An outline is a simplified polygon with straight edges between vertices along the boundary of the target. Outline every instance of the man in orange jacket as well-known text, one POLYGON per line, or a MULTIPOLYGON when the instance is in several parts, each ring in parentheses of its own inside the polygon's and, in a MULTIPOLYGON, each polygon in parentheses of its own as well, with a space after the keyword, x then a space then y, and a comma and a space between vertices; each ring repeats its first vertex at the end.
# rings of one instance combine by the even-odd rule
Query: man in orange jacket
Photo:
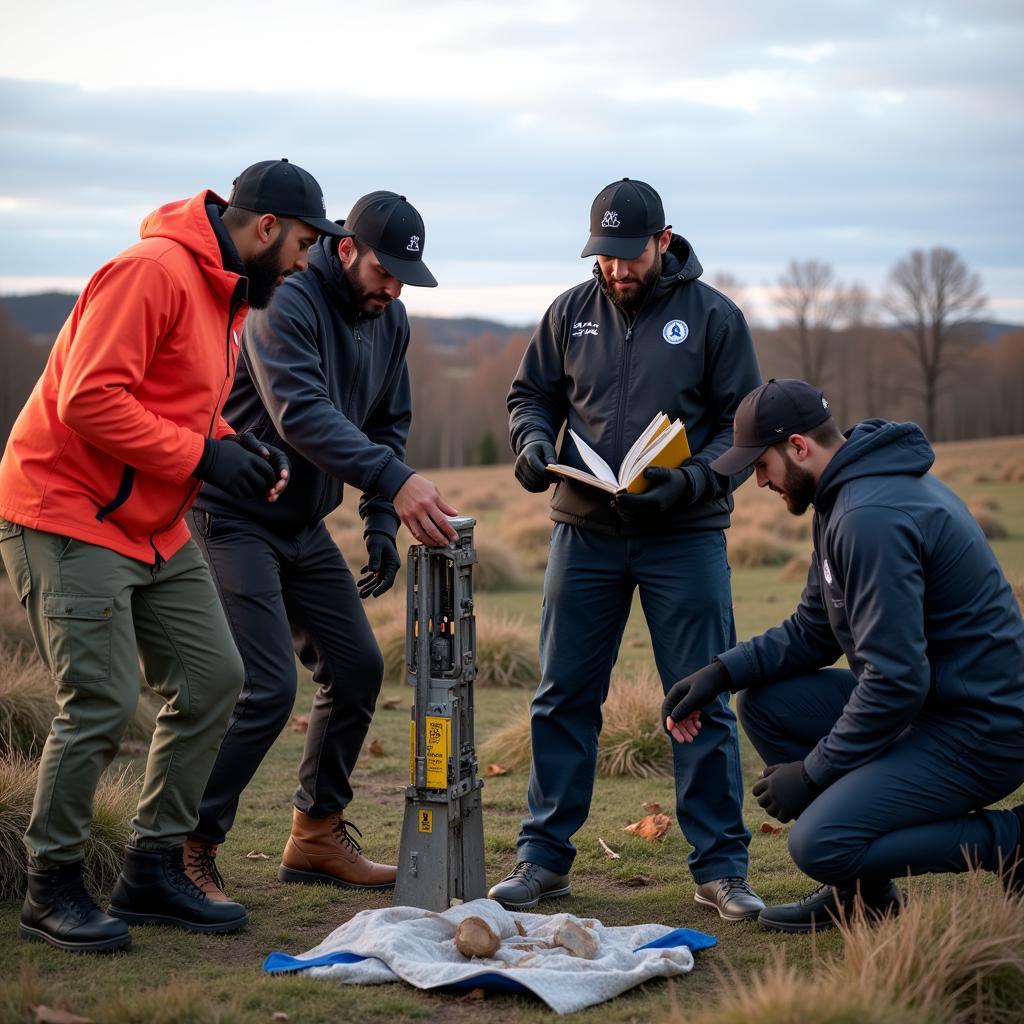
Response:
POLYGON ((59 709, 44 747, 26 843, 29 858, 28 888, 20 923, 21 936, 75 951, 112 950, 130 943, 127 923, 157 922, 205 932, 232 932, 247 923, 241 904, 209 901, 184 875, 181 852, 243 677, 242 667, 207 567, 182 518, 205 480, 237 496, 274 501, 287 483, 288 463, 284 454, 246 434, 236 435, 221 415, 234 375, 240 334, 248 306, 263 307, 286 274, 305 269, 308 249, 320 234, 349 235, 327 218, 320 187, 309 173, 284 160, 256 163, 237 178, 228 204, 211 191, 163 206, 142 221, 141 240, 93 274, 57 339, 45 369, 13 428, 0 467, 0 556, 29 620, 38 651, 55 679, 59 709), (139 657, 147 682, 167 703, 158 715, 141 795, 109 913, 102 912, 84 886, 82 868, 94 792, 139 701, 139 657))

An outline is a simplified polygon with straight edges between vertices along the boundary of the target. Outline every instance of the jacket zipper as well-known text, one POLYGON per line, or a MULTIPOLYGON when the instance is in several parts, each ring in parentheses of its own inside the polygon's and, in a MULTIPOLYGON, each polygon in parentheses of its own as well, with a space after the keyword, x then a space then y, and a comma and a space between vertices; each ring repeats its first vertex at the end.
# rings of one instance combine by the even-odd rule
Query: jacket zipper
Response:
POLYGON ((636 322, 639 315, 639 311, 631 321, 627 321, 627 327, 624 339, 622 365, 619 377, 619 390, 616 408, 615 449, 615 459, 620 462, 624 454, 622 450, 623 444, 624 425, 627 385, 631 359, 631 342, 636 322))

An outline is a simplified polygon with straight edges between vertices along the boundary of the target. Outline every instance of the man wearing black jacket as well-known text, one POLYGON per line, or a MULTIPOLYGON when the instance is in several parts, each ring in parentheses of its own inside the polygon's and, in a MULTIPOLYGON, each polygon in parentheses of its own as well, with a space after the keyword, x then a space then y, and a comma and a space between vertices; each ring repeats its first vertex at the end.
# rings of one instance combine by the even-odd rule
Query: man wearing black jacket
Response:
MULTIPOLYGON (((712 473, 707 464, 731 445, 733 416, 740 399, 760 380, 752 340, 741 310, 725 296, 699 280, 702 269, 688 242, 667 227, 660 197, 648 184, 627 179, 606 186, 592 204, 590 240, 581 255, 597 257, 592 279, 555 299, 530 343, 508 396, 511 442, 518 455, 515 474, 527 491, 545 491, 552 482, 544 467, 556 461, 555 440, 565 424, 615 467, 658 411, 684 422, 693 456, 680 468, 647 470, 650 487, 644 494, 618 496, 569 480, 559 481, 550 505, 554 527, 545 582, 541 629, 541 681, 532 706, 532 763, 528 814, 521 827, 515 871, 491 889, 491 896, 514 908, 533 907, 539 899, 567 893, 575 848, 570 839, 587 818, 593 789, 601 712, 634 592, 638 588, 664 686, 707 662, 720 645, 732 645, 735 635, 724 532, 730 521, 732 481, 712 473)), ((742 818, 742 783, 735 716, 720 696, 695 744, 674 750, 678 821, 693 849, 688 862, 697 886, 694 899, 733 921, 756 915, 764 905, 746 882, 749 835, 742 818)), ((585 468, 567 430, 557 461, 585 468)))
POLYGON ((745 398, 735 417, 735 446, 711 465, 720 473, 735 473, 754 465, 758 484, 779 493, 794 515, 814 504, 813 555, 806 586, 795 613, 779 626, 734 647, 672 687, 663 703, 663 722, 684 748, 703 728, 699 714, 723 692, 736 691, 741 722, 767 766, 753 790, 762 808, 783 822, 798 819, 789 834, 789 849, 798 867, 823 885, 796 902, 767 908, 758 919, 767 929, 799 933, 831 926, 841 909, 848 913, 858 890, 869 913, 897 912, 902 900, 891 878, 908 873, 963 871, 970 861, 1003 874, 1008 889, 1024 893, 1024 871, 1020 864, 1024 804, 1009 810, 985 810, 1024 783, 1024 625, 1012 591, 978 525, 960 499, 929 471, 935 455, 916 424, 866 420, 841 435, 819 390, 799 380, 771 380, 745 398), (849 669, 826 668, 845 654, 849 669))
POLYGON ((199 822, 185 848, 186 870, 211 899, 225 899, 214 858, 233 823, 240 796, 290 715, 296 691, 295 654, 310 671, 317 685, 294 802, 292 830, 278 875, 285 882, 324 882, 350 888, 385 889, 394 886, 395 868, 365 859, 344 810, 352 798, 350 777, 370 723, 383 675, 382 657, 359 600, 388 591, 401 564, 394 537, 401 520, 420 542, 440 546, 456 536, 446 517, 455 513, 431 484, 402 461, 412 412, 406 359, 410 326, 399 297, 403 284, 433 287, 437 283, 422 261, 425 233, 421 216, 401 195, 376 191, 358 200, 345 222, 342 239, 326 239, 310 251, 308 272, 287 278, 269 306, 246 323, 234 386, 224 413, 235 427, 285 451, 291 464, 289 486, 275 503, 258 508, 205 485, 192 513, 191 530, 209 562, 245 668, 245 680, 201 803, 199 822), (357 584, 322 520, 341 503, 345 482, 363 491, 359 506, 367 549, 367 563, 357 584))

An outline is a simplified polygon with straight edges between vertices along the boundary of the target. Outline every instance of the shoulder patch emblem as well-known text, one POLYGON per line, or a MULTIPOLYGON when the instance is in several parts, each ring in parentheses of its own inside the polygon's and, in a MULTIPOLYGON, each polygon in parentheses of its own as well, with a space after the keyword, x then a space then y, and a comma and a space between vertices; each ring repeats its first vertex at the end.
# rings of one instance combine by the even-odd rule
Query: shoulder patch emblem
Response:
POLYGON ((675 319, 669 321, 664 325, 663 332, 663 337, 665 341, 672 345, 678 345, 685 341, 689 333, 687 324, 681 320, 675 319))

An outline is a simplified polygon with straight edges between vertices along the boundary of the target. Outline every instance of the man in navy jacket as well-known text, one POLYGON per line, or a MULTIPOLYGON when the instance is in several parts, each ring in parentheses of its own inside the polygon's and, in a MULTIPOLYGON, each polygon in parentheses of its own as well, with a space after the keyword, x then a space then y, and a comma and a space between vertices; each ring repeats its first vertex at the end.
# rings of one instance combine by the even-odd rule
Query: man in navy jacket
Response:
POLYGON ((718 692, 737 691, 740 720, 767 766, 753 790, 762 808, 783 822, 797 819, 788 840, 796 865, 823 885, 795 903, 767 908, 758 918, 764 927, 793 933, 830 926, 841 905, 848 912, 858 889, 870 912, 898 911, 902 898, 890 879, 897 875, 965 870, 969 862, 999 873, 1014 892, 1024 889, 1024 874, 1019 868, 1024 805, 1001 811, 984 810, 1024 783, 1024 624, 1013 593, 981 531, 960 499, 932 473, 933 450, 917 425, 868 419, 841 435, 821 392, 800 380, 773 380, 747 395, 736 414, 734 447, 711 465, 726 475, 754 465, 758 484, 778 492, 794 515, 814 506, 812 563, 799 607, 786 622, 719 655, 710 665, 679 681, 666 697, 662 711, 666 727, 683 744, 700 734, 702 709, 718 692), (825 669, 845 654, 850 669, 825 669))

